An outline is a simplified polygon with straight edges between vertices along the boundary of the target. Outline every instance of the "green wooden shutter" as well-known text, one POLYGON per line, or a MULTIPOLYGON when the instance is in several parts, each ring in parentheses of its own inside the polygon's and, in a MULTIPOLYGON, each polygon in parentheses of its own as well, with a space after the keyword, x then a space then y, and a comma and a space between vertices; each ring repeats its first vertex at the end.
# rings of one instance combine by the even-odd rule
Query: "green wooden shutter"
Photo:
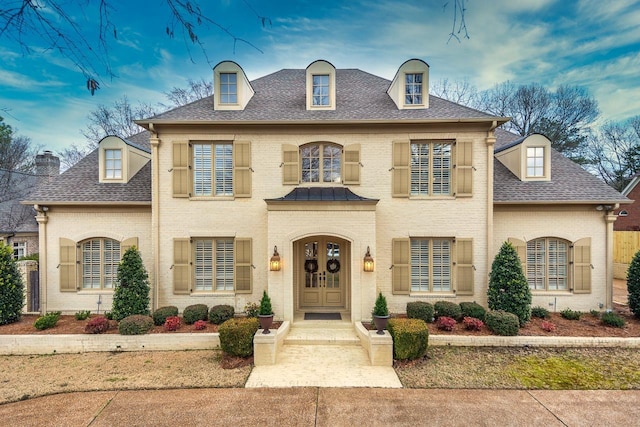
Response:
POLYGON ((516 250, 517 254, 520 259, 521 264, 525 278, 527 275, 527 243, 519 239, 513 238, 509 238, 507 242, 511 243, 516 250))
POLYGON ((136 246, 139 250, 138 245, 138 238, 136 237, 135 237, 123 240, 120 244, 120 254, 121 258, 122 258, 125 252, 130 248, 134 246, 136 246))
POLYGON ((360 144, 352 144, 354 145, 344 146, 344 179, 343 183, 347 185, 356 185, 360 184, 360 144))
POLYGON ((591 237, 581 239, 573 243, 572 249, 573 255, 573 278, 573 292, 577 294, 586 293, 591 293, 591 275, 592 271, 591 260, 591 237))
POLYGON ((473 255, 473 239, 457 239, 455 240, 456 254, 456 295, 474 295, 474 278, 473 255))
POLYGON ((191 246, 190 239, 174 239, 174 259, 173 270, 174 294, 189 294, 191 290, 191 246))
POLYGON ((252 238, 236 238, 234 241, 234 288, 236 293, 252 293, 252 238))
POLYGON ((409 197, 410 175, 410 160, 411 156, 410 141, 393 141, 392 158, 392 167, 393 172, 392 177, 392 197, 409 197))
POLYGON ((392 239, 392 293, 396 295, 408 295, 410 292, 410 239, 406 238, 392 239))
POLYGON ((282 167, 283 173, 283 185, 296 185, 300 183, 299 174, 299 148, 294 145, 286 144, 282 146, 283 156, 283 163, 282 167))
POLYGON ((173 184, 173 197, 180 198, 185 198, 189 197, 189 145, 187 141, 175 141, 173 144, 173 166, 172 170, 173 184))
POLYGON ((233 157, 234 169, 233 173, 234 197, 251 197, 252 184, 251 177, 251 145, 250 141, 235 141, 233 145, 233 157))
POLYGON ((455 173, 456 185, 454 192, 456 197, 471 197, 473 192, 473 142, 468 140, 457 141, 455 146, 456 158, 456 169, 455 173))
POLYGON ((60 238, 59 241, 60 256, 59 260, 60 284, 59 282, 61 292, 76 292, 78 284, 77 276, 78 272, 77 255, 78 248, 75 242, 69 239, 64 238, 60 238))

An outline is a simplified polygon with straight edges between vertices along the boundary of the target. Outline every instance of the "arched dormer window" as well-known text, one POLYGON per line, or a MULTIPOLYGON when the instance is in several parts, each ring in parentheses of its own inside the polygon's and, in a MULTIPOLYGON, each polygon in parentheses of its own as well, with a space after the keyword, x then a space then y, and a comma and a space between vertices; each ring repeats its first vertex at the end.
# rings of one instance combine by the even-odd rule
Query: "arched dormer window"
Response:
POLYGON ((342 183, 342 147, 336 144, 325 142, 320 143, 313 143, 304 145, 300 147, 301 174, 301 183, 342 183))
POLYGON ((317 60, 308 66, 306 70, 306 110, 336 110, 336 71, 334 66, 329 62, 322 60, 317 60))

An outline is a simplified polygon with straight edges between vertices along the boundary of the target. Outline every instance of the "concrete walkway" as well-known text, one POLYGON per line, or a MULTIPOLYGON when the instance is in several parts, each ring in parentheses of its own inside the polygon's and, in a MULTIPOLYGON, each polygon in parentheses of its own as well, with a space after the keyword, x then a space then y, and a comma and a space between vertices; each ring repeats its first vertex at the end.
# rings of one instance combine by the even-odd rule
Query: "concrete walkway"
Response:
POLYGON ((599 391, 445 390, 322 388, 277 388, 273 389, 189 389, 95 392, 60 394, 0 406, 1 425, 14 426, 141 426, 168 427, 197 425, 242 426, 415 426, 421 425, 454 426, 636 426, 640 418, 640 391, 599 391))

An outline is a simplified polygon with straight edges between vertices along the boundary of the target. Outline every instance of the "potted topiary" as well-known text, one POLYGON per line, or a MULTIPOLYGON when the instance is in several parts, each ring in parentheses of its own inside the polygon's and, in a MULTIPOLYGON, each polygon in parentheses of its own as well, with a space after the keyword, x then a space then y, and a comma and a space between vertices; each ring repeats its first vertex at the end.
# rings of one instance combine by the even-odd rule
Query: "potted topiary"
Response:
POLYGON ((386 328, 388 320, 390 316, 389 315, 386 298, 380 292, 375 302, 374 308, 372 312, 373 317, 375 325, 377 329, 377 334, 384 334, 384 329, 386 328))
POLYGON ((263 294, 260 304, 258 315, 259 320, 261 329, 263 329, 263 334, 268 334, 270 333, 269 329, 272 324, 274 315, 272 309, 270 298, 265 290, 263 294))

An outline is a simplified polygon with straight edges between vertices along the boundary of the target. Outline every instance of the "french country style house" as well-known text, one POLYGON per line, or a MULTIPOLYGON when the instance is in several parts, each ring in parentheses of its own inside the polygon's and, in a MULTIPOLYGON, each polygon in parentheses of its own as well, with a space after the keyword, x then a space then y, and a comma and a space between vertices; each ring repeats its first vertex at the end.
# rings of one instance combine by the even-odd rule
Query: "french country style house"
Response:
POLYGON ((494 256, 505 240, 517 247, 533 294, 533 304, 556 309, 586 310, 612 307, 612 268, 613 210, 627 199, 551 148, 549 139, 539 134, 520 137, 499 129, 509 118, 495 117, 428 94, 429 65, 414 58, 400 65, 392 81, 355 69, 339 69, 321 59, 302 69, 285 69, 249 82, 242 67, 231 61, 220 62, 213 70, 215 95, 138 122, 146 131, 128 138, 107 136, 93 153, 36 192, 25 203, 35 206, 39 227, 41 274, 41 311, 72 312, 94 308, 100 299, 103 311, 110 308, 118 262, 126 248, 136 245, 149 272, 152 289, 152 307, 230 304, 240 313, 248 302, 258 302, 264 290, 269 293, 277 319, 293 321, 305 312, 339 312, 353 322, 369 319, 378 291, 387 297, 391 312, 403 313, 409 301, 475 301, 486 306, 488 278, 494 256))

